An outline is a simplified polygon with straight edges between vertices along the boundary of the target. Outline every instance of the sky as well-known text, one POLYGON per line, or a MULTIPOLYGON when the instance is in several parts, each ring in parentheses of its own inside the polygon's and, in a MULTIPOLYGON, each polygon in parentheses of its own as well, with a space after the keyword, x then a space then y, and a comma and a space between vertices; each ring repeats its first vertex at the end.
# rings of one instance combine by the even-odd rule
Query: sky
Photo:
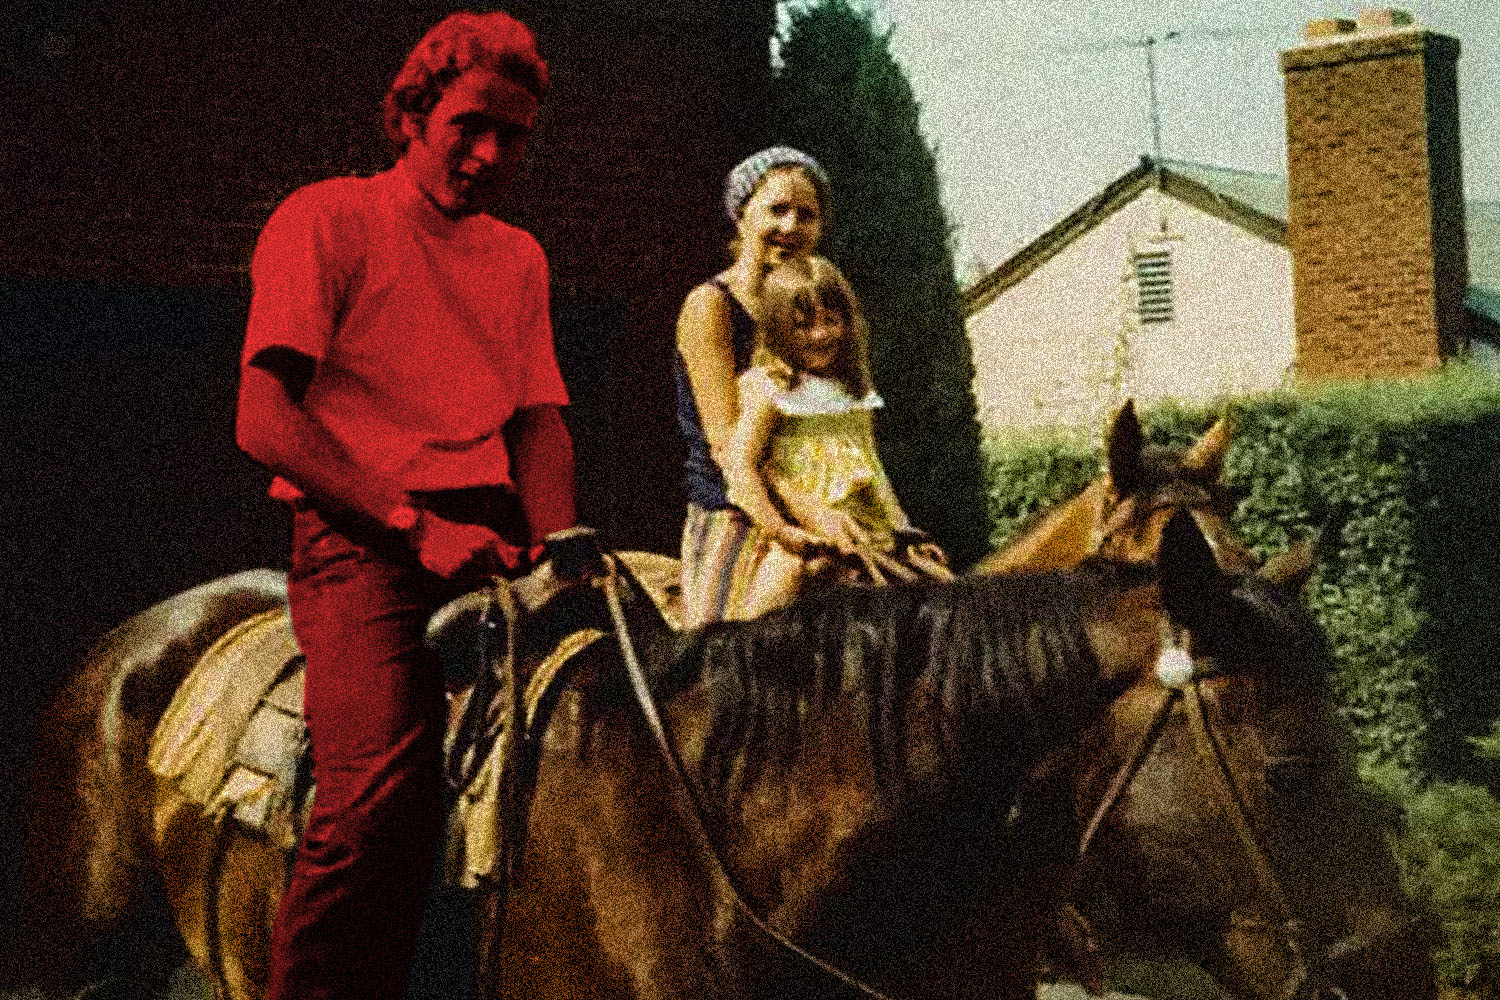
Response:
MULTIPOLYGON (((936 147, 947 209, 957 227, 959 276, 966 279, 1000 263, 1133 166, 1150 146, 1145 56, 1142 48, 1122 43, 1176 30, 1181 36, 1156 47, 1164 156, 1244 169, 1285 174, 1285 125, 1278 52, 1297 42, 1307 21, 1328 17, 1355 17, 1361 5, 1287 0, 1115 0, 1110 4, 1071 0, 874 0, 877 16, 892 28, 891 47, 914 87, 927 140, 936 147)), ((1500 201, 1500 4, 1496 0, 1436 0, 1405 5, 1419 25, 1457 37, 1462 45, 1458 74, 1466 192, 1470 198, 1500 201)))

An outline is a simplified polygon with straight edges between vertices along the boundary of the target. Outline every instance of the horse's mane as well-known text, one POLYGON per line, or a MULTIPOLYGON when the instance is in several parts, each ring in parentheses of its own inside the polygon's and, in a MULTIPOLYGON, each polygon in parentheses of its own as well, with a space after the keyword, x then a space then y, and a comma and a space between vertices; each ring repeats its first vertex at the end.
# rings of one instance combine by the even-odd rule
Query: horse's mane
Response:
POLYGON ((1088 609, 1109 592, 1154 579, 1153 569, 1096 562, 1085 569, 889 587, 838 587, 819 592, 754 621, 716 623, 683 638, 674 649, 672 673, 678 684, 698 682, 707 696, 710 721, 699 773, 720 802, 745 786, 764 765, 789 757, 832 701, 852 696, 863 712, 876 779, 887 789, 899 786, 903 777, 907 704, 915 686, 924 683, 940 706, 943 751, 950 771, 959 771, 971 750, 1017 771, 1035 758, 1059 732, 1077 723, 1097 697, 1096 666, 1083 630, 1088 609))

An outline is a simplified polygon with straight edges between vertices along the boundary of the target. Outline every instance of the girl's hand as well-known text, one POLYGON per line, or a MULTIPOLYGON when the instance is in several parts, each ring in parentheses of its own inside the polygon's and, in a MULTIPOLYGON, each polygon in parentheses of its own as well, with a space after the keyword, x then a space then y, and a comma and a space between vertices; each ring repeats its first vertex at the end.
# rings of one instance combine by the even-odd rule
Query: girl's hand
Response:
POLYGON ((826 547, 821 539, 809 532, 793 525, 783 525, 770 533, 773 541, 798 556, 805 558, 816 554, 826 547))
POLYGON ((823 542, 844 555, 855 555, 859 549, 869 547, 871 543, 870 535, 848 514, 838 511, 829 511, 817 516, 813 525, 823 542))
POLYGON ((916 555, 947 567, 947 560, 945 552, 935 542, 927 541, 909 545, 909 550, 916 555))

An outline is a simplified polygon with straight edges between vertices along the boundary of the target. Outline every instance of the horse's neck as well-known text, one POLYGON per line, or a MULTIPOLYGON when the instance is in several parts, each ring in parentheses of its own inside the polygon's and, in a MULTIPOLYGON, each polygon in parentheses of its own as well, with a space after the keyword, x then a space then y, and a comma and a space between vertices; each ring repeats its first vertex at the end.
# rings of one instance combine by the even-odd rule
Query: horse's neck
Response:
POLYGON ((997 573, 1068 568, 1075 566, 1091 551, 1093 533, 1098 523, 1106 494, 1106 481, 1102 477, 1092 482, 1082 493, 1045 515, 1035 527, 981 564, 981 572, 997 573))
MULTIPOLYGON (((793 754, 765 768, 751 788, 743 789, 727 825, 731 832, 728 860, 758 907, 774 925, 813 940, 838 940, 849 927, 863 928, 859 934, 887 937, 883 949, 920 938, 920 928, 902 923, 915 918, 903 907, 878 911, 889 903, 889 888, 878 881, 898 870, 916 881, 901 896, 924 901, 913 912, 948 911, 1014 860, 995 844, 1020 790, 1031 785, 1045 748, 1029 735, 1030 725, 996 725, 968 735, 958 752, 949 742, 955 720, 943 703, 943 690, 924 678, 891 714, 904 717, 899 738, 872 731, 873 709, 865 695, 846 692, 804 734, 793 754)), ((1053 837, 1065 831, 1049 811, 1043 819, 1028 812, 1034 838, 1053 837)), ((866 956, 873 973, 887 957, 866 956)))

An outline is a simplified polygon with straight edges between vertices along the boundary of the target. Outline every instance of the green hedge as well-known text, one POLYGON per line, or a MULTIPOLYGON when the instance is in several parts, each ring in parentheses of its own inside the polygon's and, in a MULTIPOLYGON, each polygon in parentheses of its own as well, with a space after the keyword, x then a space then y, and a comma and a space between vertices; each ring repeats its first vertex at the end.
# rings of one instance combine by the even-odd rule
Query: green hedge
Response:
MULTIPOLYGON (((1499 784, 1497 767, 1474 753, 1466 738, 1484 733, 1500 711, 1500 478, 1500 380, 1464 365, 1427 378, 1339 385, 1313 393, 1282 393, 1228 404, 1236 432, 1226 463, 1226 481, 1239 499, 1233 525, 1254 552, 1267 556, 1302 538, 1319 538, 1318 565, 1308 599, 1328 633, 1337 669, 1334 679, 1369 763, 1393 762, 1412 774, 1499 784)), ((1033 514, 1074 492, 1099 471, 1097 431, 1065 430, 1037 436, 990 437, 985 446, 994 544, 1002 544, 1033 514)), ((1142 414, 1152 441, 1179 445, 1195 438, 1222 409, 1162 406, 1142 414)))
MULTIPOLYGON (((1441 941, 1434 954, 1440 978, 1476 998, 1500 996, 1500 803, 1488 789, 1470 783, 1435 781, 1416 786, 1393 765, 1370 773, 1372 782, 1405 806, 1405 822, 1393 845, 1407 894, 1425 904, 1440 922, 1441 941)), ((1490 756, 1494 757, 1496 739, 1491 738, 1490 756)))
MULTIPOLYGON (((1411 894, 1427 901, 1442 920, 1446 936, 1437 956, 1447 982, 1484 989, 1500 977, 1500 762, 1493 750, 1500 737, 1482 738, 1500 716, 1500 378, 1458 363, 1425 378, 1340 384, 1313 391, 1283 393, 1201 408, 1163 405, 1142 415, 1149 434, 1156 443, 1183 444, 1202 432, 1217 414, 1228 411, 1237 431, 1224 468, 1226 481, 1238 499, 1233 525, 1251 549, 1265 557, 1303 538, 1318 538, 1315 574, 1306 596, 1328 635, 1335 666, 1333 681, 1355 731, 1366 776, 1401 797, 1409 820, 1396 845, 1411 894)), ((1099 471, 1098 429, 990 437, 985 446, 995 546, 1004 543, 1036 512, 1074 492, 1099 471)))

